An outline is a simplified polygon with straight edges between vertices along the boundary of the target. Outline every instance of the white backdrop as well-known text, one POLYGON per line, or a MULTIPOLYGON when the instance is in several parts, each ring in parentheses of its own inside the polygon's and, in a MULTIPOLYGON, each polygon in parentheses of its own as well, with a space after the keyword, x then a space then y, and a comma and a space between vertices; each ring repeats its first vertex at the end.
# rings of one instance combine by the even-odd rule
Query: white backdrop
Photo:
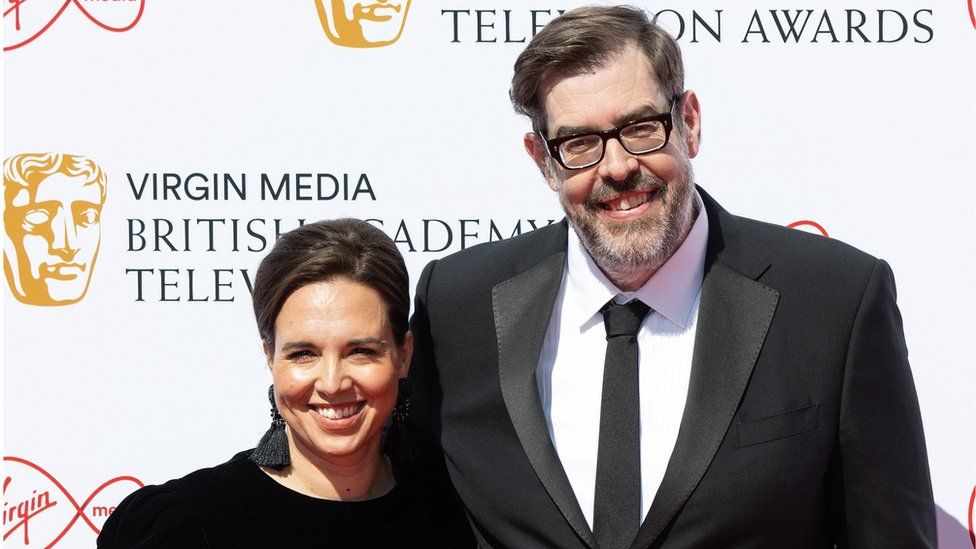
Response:
MULTIPOLYGON (((409 6, 402 37, 387 47, 356 49, 333 44, 322 29, 313 0, 287 2, 159 0, 34 0, 4 4, 3 157, 30 152, 63 152, 90 157, 108 176, 107 198, 101 213, 101 244, 86 297, 73 305, 44 307, 21 303, 3 289, 4 533, 8 547, 90 547, 107 511, 140 483, 157 483, 221 461, 254 444, 267 426, 266 372, 242 269, 252 274, 264 252, 247 251, 273 241, 275 218, 285 231, 305 220, 349 216, 375 219, 399 242, 414 281, 427 261, 468 246, 562 218, 561 210, 520 144, 529 122, 513 114, 507 95, 513 62, 536 24, 583 2, 507 0, 416 0, 409 6), (192 201, 179 186, 180 199, 153 197, 152 177, 184 180, 193 173, 232 177, 246 192, 192 201), (176 250, 154 250, 153 224, 169 221, 176 250), (341 184, 337 197, 318 200, 314 174, 329 174, 341 184), (288 173, 292 198, 262 196, 262 173, 277 187, 288 173), (296 173, 308 187, 309 200, 296 200, 296 173), (42 34, 20 47, 63 7, 64 11, 42 34), (146 248, 129 230, 145 223, 146 248), (215 226, 212 252, 206 224, 215 226), (144 270, 141 297, 136 269, 144 270)), ((943 548, 969 547, 970 496, 976 476, 976 295, 976 29, 965 0, 829 1, 816 8, 790 0, 633 2, 651 11, 667 10, 660 19, 681 38, 688 82, 702 101, 704 142, 694 166, 696 179, 730 212, 782 224, 814 220, 836 237, 892 263, 927 439, 943 548), (787 13, 808 23, 797 40, 780 35, 787 13), (862 16, 861 35, 847 27, 862 16)), ((332 193, 332 179, 323 175, 325 197, 332 193)))

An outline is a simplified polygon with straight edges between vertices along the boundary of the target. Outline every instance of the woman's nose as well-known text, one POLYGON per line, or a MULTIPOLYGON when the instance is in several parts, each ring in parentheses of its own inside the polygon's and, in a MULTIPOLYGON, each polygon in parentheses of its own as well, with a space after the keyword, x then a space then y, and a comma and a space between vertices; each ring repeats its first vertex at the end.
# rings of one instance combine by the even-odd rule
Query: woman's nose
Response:
POLYGON ((316 373, 315 387, 316 391, 329 396, 336 395, 351 388, 352 383, 342 362, 337 358, 329 358, 323 357, 323 361, 316 373))

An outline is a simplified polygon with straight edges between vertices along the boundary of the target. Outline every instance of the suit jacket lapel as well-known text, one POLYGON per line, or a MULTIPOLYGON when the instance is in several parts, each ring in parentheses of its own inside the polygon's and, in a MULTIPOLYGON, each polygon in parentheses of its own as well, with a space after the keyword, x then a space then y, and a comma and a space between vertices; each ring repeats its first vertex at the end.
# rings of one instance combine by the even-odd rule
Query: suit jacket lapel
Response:
POLYGON ((722 258, 734 259, 729 231, 735 220, 700 190, 708 211, 710 224, 709 249, 703 283, 688 396, 677 440, 661 485, 632 547, 650 546, 677 514, 702 478, 724 438, 739 404, 762 346, 778 302, 778 293, 754 280, 770 265, 749 258, 748 265, 737 264, 735 269, 722 258))
POLYGON ((596 547, 596 541, 583 515, 550 437, 538 391, 535 373, 541 349, 554 303, 561 283, 565 262, 565 244, 561 251, 550 256, 518 275, 495 286, 491 292, 498 347, 500 385, 504 401, 520 441, 536 473, 560 511, 579 536, 592 547, 596 547))

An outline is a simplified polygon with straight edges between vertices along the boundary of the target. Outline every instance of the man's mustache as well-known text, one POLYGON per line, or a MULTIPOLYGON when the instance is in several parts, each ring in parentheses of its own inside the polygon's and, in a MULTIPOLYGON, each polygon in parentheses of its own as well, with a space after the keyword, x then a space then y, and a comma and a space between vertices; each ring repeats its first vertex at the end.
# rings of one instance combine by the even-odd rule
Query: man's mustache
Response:
POLYGON ((598 204, 612 200, 620 194, 624 192, 641 191, 650 191, 656 188, 662 192, 666 192, 668 187, 667 182, 653 174, 635 173, 622 182, 605 182, 593 188, 587 200, 587 207, 594 207, 598 204))

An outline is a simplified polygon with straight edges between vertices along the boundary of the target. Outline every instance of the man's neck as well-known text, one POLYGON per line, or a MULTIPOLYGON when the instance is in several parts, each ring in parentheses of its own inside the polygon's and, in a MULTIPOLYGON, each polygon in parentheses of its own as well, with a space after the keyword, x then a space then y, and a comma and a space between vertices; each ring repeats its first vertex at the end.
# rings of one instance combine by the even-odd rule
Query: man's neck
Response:
POLYGON ((595 261, 603 274, 619 289, 626 292, 632 292, 641 288, 657 271, 663 263, 652 266, 648 268, 642 265, 632 269, 628 268, 607 268, 602 265, 594 258, 595 261))

